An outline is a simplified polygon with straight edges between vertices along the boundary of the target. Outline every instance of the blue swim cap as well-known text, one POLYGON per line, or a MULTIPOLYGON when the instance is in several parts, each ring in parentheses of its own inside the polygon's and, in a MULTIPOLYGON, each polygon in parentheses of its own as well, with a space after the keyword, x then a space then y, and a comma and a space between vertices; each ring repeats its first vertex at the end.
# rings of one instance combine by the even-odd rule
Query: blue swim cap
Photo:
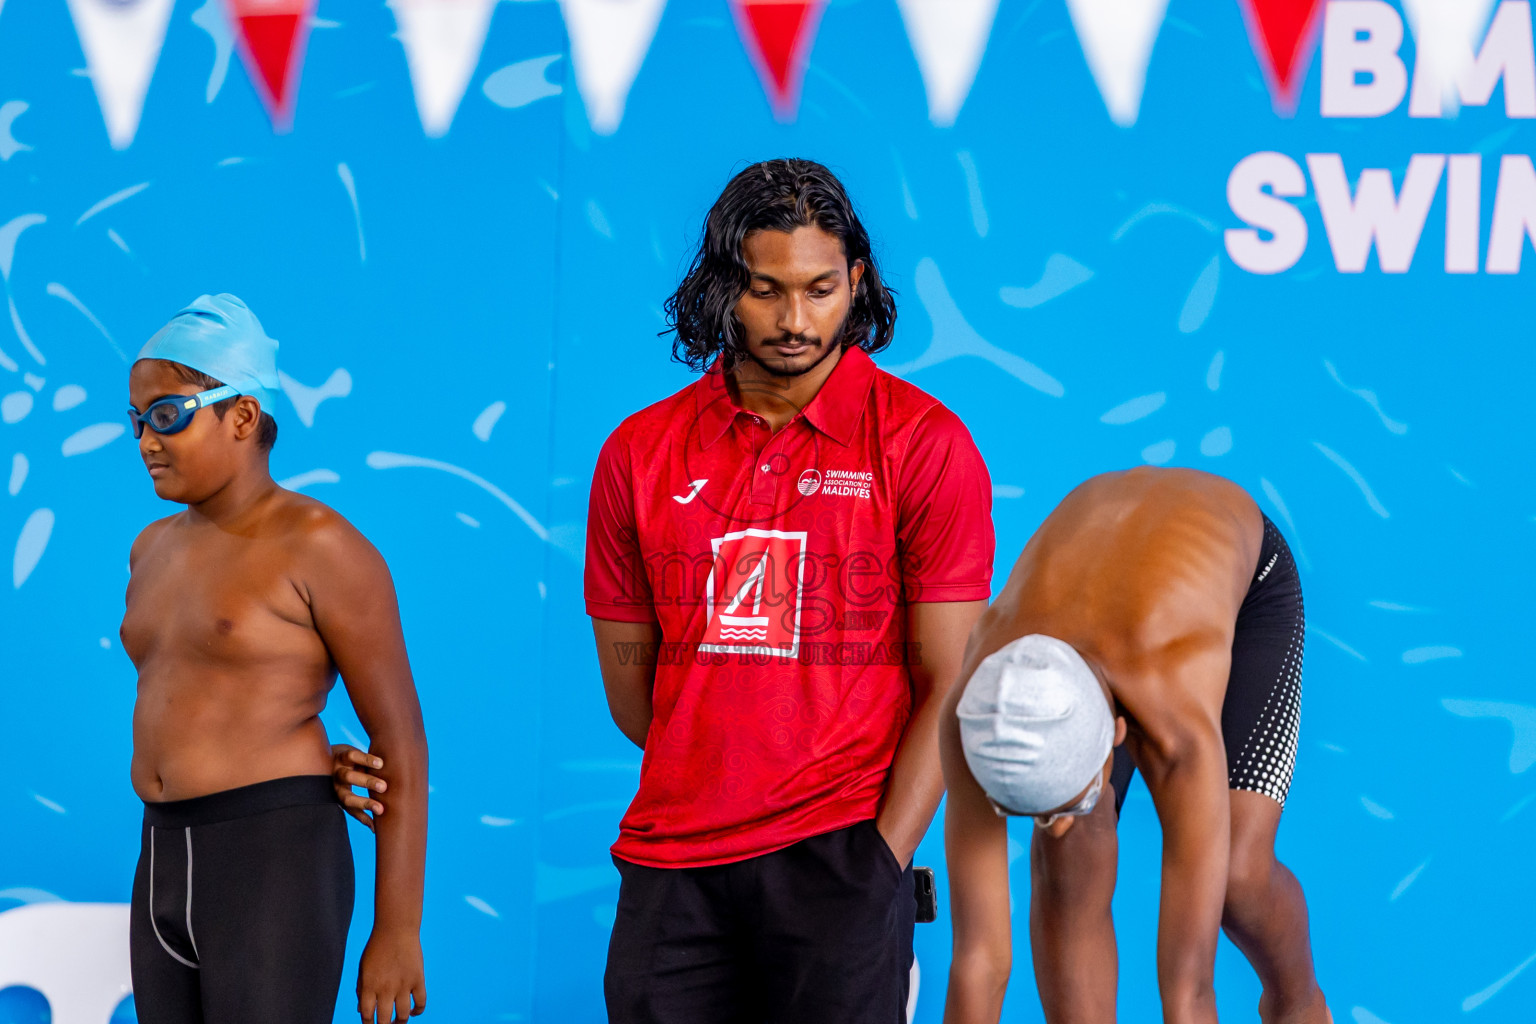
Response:
POLYGON ((277 341, 267 335, 256 317, 242 300, 232 294, 222 293, 217 295, 202 295, 180 311, 146 343, 136 358, 174 361, 201 372, 258 400, 264 413, 274 413, 280 387, 276 364, 277 341))

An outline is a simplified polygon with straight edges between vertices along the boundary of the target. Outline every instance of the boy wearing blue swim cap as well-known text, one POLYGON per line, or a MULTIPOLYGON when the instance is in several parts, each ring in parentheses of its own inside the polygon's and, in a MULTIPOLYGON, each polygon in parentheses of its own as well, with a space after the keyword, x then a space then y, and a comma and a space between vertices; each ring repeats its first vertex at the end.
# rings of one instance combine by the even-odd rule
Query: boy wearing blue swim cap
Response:
POLYGON ((157 496, 187 507, 146 527, 133 544, 121 638, 138 672, 131 779, 146 808, 132 899, 130 941, 135 1004, 140 1024, 265 1021, 329 1023, 333 1015, 353 903, 353 868, 342 805, 377 833, 376 921, 358 970, 359 1012, 365 1024, 405 1019, 426 1007, 420 931, 426 828, 427 746, 388 567, 373 546, 334 510, 272 481, 267 458, 277 436, 277 346, 242 300, 226 294, 199 297, 150 339, 131 368, 129 416, 157 496), (376 773, 375 791, 391 790, 391 810, 351 793, 318 717, 339 673, 372 744, 354 755, 376 773))

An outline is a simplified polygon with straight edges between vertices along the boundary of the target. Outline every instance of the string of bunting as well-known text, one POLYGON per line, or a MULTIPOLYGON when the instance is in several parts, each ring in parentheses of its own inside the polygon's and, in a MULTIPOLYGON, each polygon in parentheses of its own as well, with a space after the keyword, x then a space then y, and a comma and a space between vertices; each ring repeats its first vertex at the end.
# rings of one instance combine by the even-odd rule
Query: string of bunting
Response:
MULTIPOLYGON (((112 145, 120 149, 131 145, 176 0, 67 0, 112 145)), ((393 13, 424 132, 433 138, 446 134, 476 68, 499 0, 385 0, 393 13)), ((667 0, 558 0, 569 37, 575 81, 595 133, 608 135, 619 129, 629 93, 655 37, 667 0)), ((215 43, 238 54, 279 133, 293 126, 307 38, 317 22, 316 0, 205 0, 191 19, 215 37, 215 43)), ((926 90, 931 121, 942 128, 954 124, 975 80, 996 18, 999 0, 895 0, 926 90)), ((1057 0, 1064 4, 1111 120, 1127 127, 1137 120, 1150 57, 1170 0, 1057 0)), ((795 120, 803 79, 828 0, 719 0, 727 6, 777 119, 795 120)), ((1277 113, 1292 115, 1314 51, 1325 0, 1237 0, 1277 113)), ((1495 0, 1403 0, 1410 24, 1430 58, 1467 52, 1488 22, 1495 0)), ((538 96, 559 90, 549 83, 538 96)), ((210 80, 209 101, 218 89, 210 80)))

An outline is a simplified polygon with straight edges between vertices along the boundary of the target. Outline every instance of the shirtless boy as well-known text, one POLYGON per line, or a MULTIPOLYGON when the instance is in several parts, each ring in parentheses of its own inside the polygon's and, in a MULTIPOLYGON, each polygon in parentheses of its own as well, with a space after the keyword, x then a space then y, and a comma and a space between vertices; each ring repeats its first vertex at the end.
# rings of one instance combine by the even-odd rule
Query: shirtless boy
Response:
POLYGON ((133 887, 130 944, 136 1008, 141 1024, 300 1024, 332 1021, 353 901, 353 870, 344 814, 331 785, 332 754, 319 715, 339 673, 371 743, 369 755, 392 797, 389 815, 378 817, 375 920, 358 972, 358 1010, 364 1024, 403 1020, 426 1006, 420 930, 426 831, 427 747, 388 568, 368 541, 332 509, 273 483, 267 457, 275 439, 276 347, 249 309, 233 295, 203 296, 181 311, 149 341, 130 370, 130 419, 157 495, 187 508, 146 528, 133 543, 121 639, 138 672, 131 778, 145 806, 141 853, 133 887))
POLYGON ((1143 771, 1162 826, 1163 849, 1157 968, 1165 1022, 1215 1022, 1213 975, 1218 928, 1222 928, 1255 968, 1264 986, 1259 1012, 1266 1024, 1319 1024, 1330 1018, 1313 970, 1305 900, 1295 877, 1275 859, 1274 841, 1296 756, 1304 621, 1299 579, 1285 540, 1247 494, 1229 481, 1193 470, 1144 468, 1094 477, 1068 495, 1031 538, 999 597, 972 631, 965 663, 940 725, 949 798, 945 825, 955 939, 945 1024, 997 1022, 1011 965, 1006 814, 1033 816, 1030 925, 1036 979, 1046 1018, 1050 1022, 1114 1021, 1117 961, 1111 910, 1116 871, 1116 821, 1133 770, 1143 771))

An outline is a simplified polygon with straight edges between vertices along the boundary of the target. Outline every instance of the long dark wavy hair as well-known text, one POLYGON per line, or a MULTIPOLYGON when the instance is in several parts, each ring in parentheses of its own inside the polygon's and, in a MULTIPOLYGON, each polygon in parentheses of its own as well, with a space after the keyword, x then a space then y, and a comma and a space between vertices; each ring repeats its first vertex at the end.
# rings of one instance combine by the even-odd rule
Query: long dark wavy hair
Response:
POLYGON ((841 337, 843 346, 859 346, 872 355, 890 345, 896 316, 894 292, 885 286, 871 250, 870 239, 840 181, 824 166, 804 159, 777 159, 754 164, 733 177, 706 216, 700 247, 685 278, 665 305, 669 327, 661 334, 673 333, 672 357, 698 371, 706 370, 718 354, 725 369, 733 368, 744 356, 743 326, 733 311, 749 285, 749 269, 742 255, 743 239, 757 229, 790 232, 805 226, 816 226, 839 239, 850 266, 859 259, 864 265, 841 337))

